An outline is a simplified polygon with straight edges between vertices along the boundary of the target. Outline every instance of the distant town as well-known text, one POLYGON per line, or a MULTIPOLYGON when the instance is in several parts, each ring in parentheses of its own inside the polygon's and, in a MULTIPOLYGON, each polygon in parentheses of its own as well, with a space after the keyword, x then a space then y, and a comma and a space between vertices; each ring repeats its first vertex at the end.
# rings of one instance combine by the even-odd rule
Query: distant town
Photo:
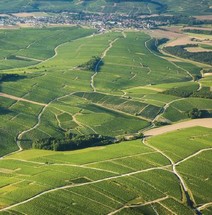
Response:
POLYGON ((148 19, 147 20, 148 16, 144 16, 134 17, 128 15, 112 14, 99 14, 87 13, 81 12, 83 13, 76 13, 65 12, 58 14, 52 14, 40 13, 40 15, 27 14, 21 15, 23 14, 0 14, 0 26, 14 26, 27 25, 37 27, 43 27, 53 25, 84 25, 96 28, 100 31, 102 31, 113 28, 123 28, 144 29, 150 29, 158 27, 156 26, 166 25, 170 23, 167 19, 163 20, 152 19, 148 19))

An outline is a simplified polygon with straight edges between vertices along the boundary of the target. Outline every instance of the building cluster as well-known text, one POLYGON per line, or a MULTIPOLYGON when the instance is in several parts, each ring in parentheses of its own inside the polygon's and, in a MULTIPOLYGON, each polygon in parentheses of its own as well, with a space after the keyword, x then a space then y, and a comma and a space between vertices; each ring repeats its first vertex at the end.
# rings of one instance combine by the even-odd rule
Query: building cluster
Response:
POLYGON ((0 26, 13 26, 23 24, 27 24, 33 26, 41 26, 39 27, 57 24, 85 25, 94 27, 100 30, 106 29, 117 28, 123 28, 146 29, 151 29, 161 25, 165 25, 169 23, 166 22, 158 21, 157 20, 147 19, 147 17, 134 17, 126 15, 114 14, 104 14, 82 13, 74 13, 62 12, 64 13, 50 15, 40 16, 31 16, 23 17, 11 14, 7 15, 0 15, 0 26))

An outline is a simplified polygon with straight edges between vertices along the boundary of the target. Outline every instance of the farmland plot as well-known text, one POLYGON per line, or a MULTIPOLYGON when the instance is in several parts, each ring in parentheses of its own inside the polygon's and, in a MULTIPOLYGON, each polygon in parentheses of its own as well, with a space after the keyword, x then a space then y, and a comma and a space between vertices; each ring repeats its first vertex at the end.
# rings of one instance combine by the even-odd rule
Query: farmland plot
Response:
POLYGON ((163 214, 168 213, 178 213, 195 214, 185 203, 185 197, 179 180, 170 168, 172 164, 170 163, 169 158, 173 159, 177 169, 185 181, 191 192, 195 201, 194 205, 204 205, 211 199, 210 192, 202 197, 201 192, 205 192, 210 184, 209 180, 204 180, 209 177, 207 168, 203 172, 201 178, 197 177, 199 168, 206 167, 205 162, 209 164, 208 160, 211 154, 209 150, 196 155, 194 154, 200 150, 207 150, 211 145, 209 140, 210 138, 211 129, 196 127, 194 133, 194 129, 187 129, 162 135, 148 139, 146 144, 142 144, 140 140, 121 143, 104 147, 98 147, 70 152, 55 152, 35 150, 24 151, 10 156, 0 162, 2 183, 0 191, 3 194, 1 198, 1 207, 5 208, 9 205, 15 204, 15 200, 19 194, 20 205, 9 207, 7 211, 17 213, 31 213, 35 214, 44 213, 49 214, 53 211, 57 211, 63 214, 81 213, 82 208, 86 208, 87 214, 99 214, 99 210, 103 214, 115 213, 119 214, 132 213, 138 214, 146 211, 150 212, 155 210, 163 214), (199 166, 193 164, 194 159, 198 159, 199 166), (169 142, 174 136, 176 141, 169 142), (182 137, 186 138, 186 143, 182 141, 182 137), (31 192, 25 192, 26 189, 31 190, 31 192), (62 201, 58 201, 58 196, 62 199, 62 201), (29 196, 35 196, 32 200, 29 196), (183 145, 180 149, 179 144, 183 145), (163 182, 165 177, 166 183, 163 182), (196 186, 192 187, 195 182, 196 186), (96 207, 99 208, 97 212, 96 207))

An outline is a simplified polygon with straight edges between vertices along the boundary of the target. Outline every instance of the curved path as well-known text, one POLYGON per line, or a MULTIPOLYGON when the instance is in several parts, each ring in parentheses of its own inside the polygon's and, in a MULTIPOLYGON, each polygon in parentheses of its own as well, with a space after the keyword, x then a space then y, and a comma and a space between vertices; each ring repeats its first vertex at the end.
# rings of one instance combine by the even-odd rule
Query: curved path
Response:
POLYGON ((179 181, 182 188, 182 196, 184 195, 186 197, 187 203, 191 208, 198 212, 196 213, 199 214, 199 212, 198 208, 193 208, 192 203, 193 201, 194 203, 193 195, 190 190, 187 186, 184 180, 181 176, 176 169, 176 165, 172 159, 162 151, 155 147, 147 143, 145 138, 143 138, 143 144, 148 147, 156 151, 166 158, 168 159, 171 164, 172 168, 171 172, 177 177, 179 181), (190 192, 192 194, 189 194, 189 190, 190 192))
POLYGON ((165 113, 169 106, 175 102, 186 99, 187 98, 180 98, 173 100, 165 104, 162 108, 159 114, 154 118, 152 122, 154 123, 156 121, 165 113))
MULTIPOLYGON (((149 52, 155 56, 165 60, 169 62, 169 63, 173 65, 177 68, 184 71, 185 72, 191 77, 192 81, 194 81, 194 78, 192 74, 187 70, 182 67, 179 66, 173 62, 169 60, 165 57, 164 57, 161 56, 155 53, 148 47, 147 43, 153 39, 154 38, 150 35, 151 38, 145 42, 145 47, 149 52)), ((164 56, 166 56, 166 55, 162 50, 161 48, 160 51, 164 56)))
MULTIPOLYGON (((167 155, 162 151, 155 147, 147 143, 145 138, 143 138, 143 144, 149 147, 158 152, 165 157, 170 161, 172 167, 172 171, 176 176, 178 178, 182 188, 182 190, 187 200, 187 202, 191 208, 195 210, 197 214, 201 214, 200 211, 203 207, 196 207, 192 206, 192 202, 195 202, 193 198, 193 195, 191 191, 186 184, 184 180, 181 176, 176 169, 176 166, 192 158, 205 151, 209 151, 212 150, 212 148, 208 148, 200 150, 197 152, 191 155, 176 163, 167 155)), ((209 128, 212 128, 212 118, 208 118, 204 119, 200 119, 192 120, 175 124, 149 130, 149 131, 144 132, 144 136, 147 137, 151 136, 155 136, 180 129, 192 127, 197 126, 201 126, 209 128)))
POLYGON ((203 119, 195 119, 183 122, 181 122, 174 124, 161 127, 148 130, 144 132, 144 136, 154 136, 162 134, 173 131, 180 129, 188 128, 191 127, 200 126, 210 128, 212 128, 212 118, 205 118, 203 119))
POLYGON ((117 38, 115 39, 109 43, 109 45, 102 54, 101 58, 100 59, 96 65, 94 72, 94 73, 91 77, 90 85, 93 90, 93 92, 96 92, 96 89, 94 85, 94 79, 97 74, 98 74, 98 70, 101 63, 104 57, 105 58, 107 54, 107 53, 113 46, 113 44, 120 38, 117 38))
MULTIPOLYGON (((16 140, 17 145, 19 149, 18 150, 5 155, 1 157, 0 158, 1 159, 2 159, 9 156, 9 155, 17 153, 23 150, 22 146, 21 145, 21 140, 24 134, 25 134, 35 129, 39 126, 41 122, 41 118, 47 107, 52 103, 61 99, 72 95, 76 93, 77 92, 74 92, 67 94, 56 98, 51 100, 48 104, 43 104, 44 106, 41 110, 39 114, 38 115, 37 119, 37 123, 33 126, 30 128, 23 131, 17 135, 16 140)), ((29 100, 24 100, 20 98, 23 101, 27 101, 29 102, 29 100)), ((31 101, 30 101, 31 104, 33 102, 31 101)))
POLYGON ((210 202, 208 203, 203 205, 197 208, 200 210, 203 210, 204 209, 212 206, 212 202, 210 202))

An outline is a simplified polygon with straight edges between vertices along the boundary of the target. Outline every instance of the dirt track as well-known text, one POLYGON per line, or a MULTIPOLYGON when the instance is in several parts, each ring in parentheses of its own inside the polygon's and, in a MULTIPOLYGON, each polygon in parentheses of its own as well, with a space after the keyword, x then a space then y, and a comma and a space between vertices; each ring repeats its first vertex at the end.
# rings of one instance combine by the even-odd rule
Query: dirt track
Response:
POLYGON ((173 131, 180 129, 192 127, 196 126, 200 126, 210 128, 212 128, 212 118, 206 118, 204 119, 196 119, 183 122, 178 123, 176 124, 165 126, 158 128, 152 129, 144 132, 144 135, 147 136, 154 136, 162 134, 173 131))
POLYGON ((46 106, 46 104, 37 102, 30 100, 22 98, 7 94, 3 93, 0 93, 0 97, 3 97, 18 101, 28 102, 29 103, 38 105, 42 106, 46 106))

